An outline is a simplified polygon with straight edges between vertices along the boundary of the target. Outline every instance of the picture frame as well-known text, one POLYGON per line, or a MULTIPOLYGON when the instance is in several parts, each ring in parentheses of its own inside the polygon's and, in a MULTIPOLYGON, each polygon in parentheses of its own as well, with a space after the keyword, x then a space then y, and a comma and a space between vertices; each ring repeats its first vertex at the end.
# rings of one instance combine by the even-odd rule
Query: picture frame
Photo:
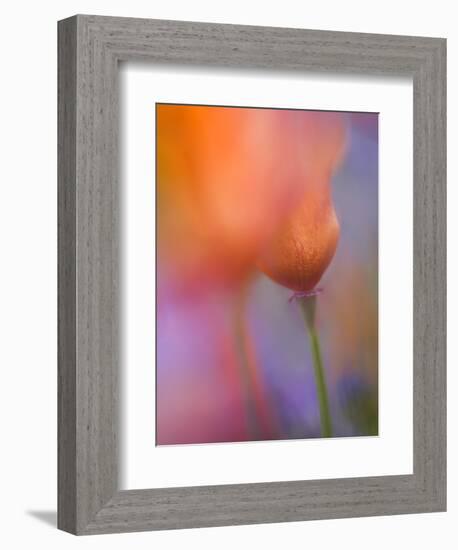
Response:
POLYGON ((58 22, 59 76, 58 159, 58 296, 58 528, 78 535, 322 519, 445 511, 446 505, 446 39, 110 17, 79 15, 58 22), (413 474, 369 477, 136 490, 118 490, 118 427, 120 302, 119 297, 119 222, 118 63, 130 61, 254 69, 309 71, 412 76, 414 89, 414 287, 413 474))

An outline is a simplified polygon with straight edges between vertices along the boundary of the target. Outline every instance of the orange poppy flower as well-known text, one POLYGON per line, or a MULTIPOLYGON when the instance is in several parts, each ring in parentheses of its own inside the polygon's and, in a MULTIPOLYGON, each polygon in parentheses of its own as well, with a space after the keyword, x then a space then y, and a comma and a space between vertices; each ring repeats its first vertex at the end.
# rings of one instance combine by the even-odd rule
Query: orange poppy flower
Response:
POLYGON ((343 118, 339 114, 329 113, 309 113, 303 120, 303 131, 308 137, 302 161, 304 165, 302 176, 304 180, 303 194, 297 206, 291 210, 287 217, 278 227, 274 235, 266 245, 257 263, 261 271, 280 284, 294 291, 306 293, 314 289, 335 254, 340 232, 340 228, 332 200, 331 178, 336 166, 342 157, 345 144, 345 130, 343 118))
POLYGON ((330 201, 328 182, 332 166, 343 142, 343 121, 337 114, 302 111, 160 104, 157 108, 158 254, 165 278, 184 290, 220 286, 233 287, 244 283, 256 268, 256 259, 262 254, 258 266, 274 279, 295 289, 297 285, 290 272, 297 269, 298 246, 308 249, 300 264, 314 265, 313 276, 307 274, 307 280, 315 279, 319 269, 332 255, 338 232, 330 201), (294 243, 292 252, 288 253, 284 240, 294 243), (305 225, 298 204, 307 215, 305 225), (293 230, 295 237, 287 236, 293 230))

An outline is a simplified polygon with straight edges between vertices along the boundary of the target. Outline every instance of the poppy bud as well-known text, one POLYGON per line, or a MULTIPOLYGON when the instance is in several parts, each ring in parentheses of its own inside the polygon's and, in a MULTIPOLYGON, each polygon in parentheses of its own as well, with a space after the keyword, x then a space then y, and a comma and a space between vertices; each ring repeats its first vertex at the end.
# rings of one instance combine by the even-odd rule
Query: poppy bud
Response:
POLYGON ((335 254, 340 231, 339 225, 329 192, 324 191, 322 196, 316 196, 307 194, 298 207, 288 218, 282 226, 276 233, 258 261, 258 266, 265 274, 278 283, 296 292, 306 292, 311 290, 316 286, 335 254))
POLYGON ((263 249, 257 261, 258 268, 276 282, 296 292, 309 292, 316 286, 335 254, 340 232, 340 228, 332 200, 331 179, 334 169, 343 156, 345 144, 345 134, 344 117, 336 113, 308 113, 304 115, 300 125, 302 136, 300 142, 302 147, 295 162, 302 168, 297 170, 297 177, 302 178, 303 190, 301 197, 290 211, 263 249))

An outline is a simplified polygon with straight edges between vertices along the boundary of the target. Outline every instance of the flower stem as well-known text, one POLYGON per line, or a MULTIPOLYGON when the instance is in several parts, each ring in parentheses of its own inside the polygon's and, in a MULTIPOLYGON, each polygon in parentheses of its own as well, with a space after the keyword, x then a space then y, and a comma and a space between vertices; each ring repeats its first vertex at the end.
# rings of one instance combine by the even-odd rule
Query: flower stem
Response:
POLYGON ((311 351, 313 361, 315 381, 319 404, 320 412, 321 433, 322 437, 332 437, 332 427, 327 388, 318 334, 316 329, 315 322, 316 296, 310 296, 298 299, 305 321, 308 332, 311 351))
POLYGON ((259 420, 254 397, 254 387, 250 365, 250 359, 248 349, 248 336, 246 324, 244 319, 246 303, 246 288, 243 288, 239 295, 235 298, 234 307, 233 319, 235 346, 238 358, 244 403, 247 428, 251 438, 256 440, 260 438, 261 433, 259 420))

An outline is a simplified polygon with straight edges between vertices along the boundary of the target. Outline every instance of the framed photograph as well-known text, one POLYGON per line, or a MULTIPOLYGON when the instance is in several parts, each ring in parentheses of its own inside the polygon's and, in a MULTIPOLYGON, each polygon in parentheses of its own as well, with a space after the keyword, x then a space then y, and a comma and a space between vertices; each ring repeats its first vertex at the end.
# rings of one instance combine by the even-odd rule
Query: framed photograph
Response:
POLYGON ((445 39, 77 15, 59 22, 59 165, 59 324, 58 527, 72 534, 92 534, 442 511, 446 509, 446 45, 445 39))

